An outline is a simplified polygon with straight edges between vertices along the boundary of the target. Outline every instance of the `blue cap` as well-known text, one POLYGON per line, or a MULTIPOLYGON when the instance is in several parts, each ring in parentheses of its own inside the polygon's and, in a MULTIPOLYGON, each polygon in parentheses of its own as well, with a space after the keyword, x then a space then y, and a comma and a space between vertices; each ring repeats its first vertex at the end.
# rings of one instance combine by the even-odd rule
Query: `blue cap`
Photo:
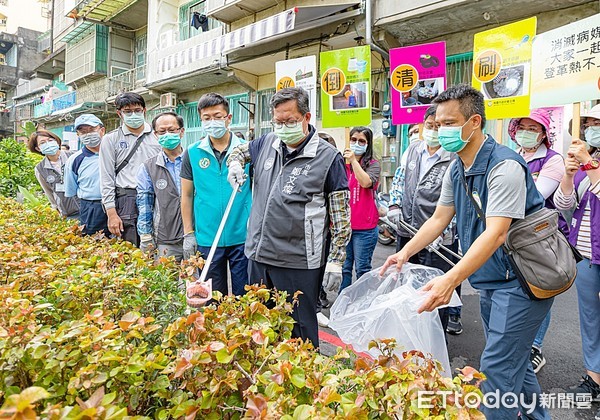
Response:
POLYGON ((75 120, 74 124, 76 131, 80 126, 84 125, 87 125, 95 127, 102 124, 101 120, 99 118, 92 114, 83 114, 79 116, 75 120))

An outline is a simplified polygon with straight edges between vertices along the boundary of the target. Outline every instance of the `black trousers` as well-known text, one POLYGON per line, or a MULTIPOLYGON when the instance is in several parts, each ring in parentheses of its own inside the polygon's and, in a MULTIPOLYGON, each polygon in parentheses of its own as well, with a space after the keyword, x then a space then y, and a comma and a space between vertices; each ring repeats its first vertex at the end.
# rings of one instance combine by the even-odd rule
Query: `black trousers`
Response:
MULTIPOLYGON (((418 264, 439 269, 445 272, 449 271, 452 267, 452 266, 435 253, 423 249, 409 259, 409 263, 418 264)), ((449 316, 449 308, 438 309, 438 310, 443 329, 445 333, 448 324, 449 316)), ((398 235, 396 243, 396 252, 403 248, 410 240, 412 238, 407 238, 399 236, 398 235)), ((457 253, 458 251, 458 241, 455 241, 453 244, 446 247, 457 253)), ((451 256, 442 250, 438 250, 447 258, 456 263, 457 259, 451 256)), ((460 292, 461 286, 459 285, 456 290, 460 297, 460 292)))
POLYGON ((137 230, 137 225, 138 211, 136 203, 136 189, 125 189, 117 188, 115 207, 118 215, 121 218, 124 230, 121 234, 121 238, 139 247, 140 239, 137 230))
POLYGON ((299 305, 294 307, 292 316, 296 323, 295 324, 292 331, 292 337, 310 340, 317 349, 319 345, 318 330, 318 325, 316 316, 317 308, 318 294, 322 279, 322 269, 293 269, 264 264, 249 259, 248 268, 248 278, 250 284, 263 284, 270 289, 274 288, 280 291, 284 291, 288 292, 288 298, 291 302, 293 296, 296 291, 301 291, 302 293, 299 297, 299 305))

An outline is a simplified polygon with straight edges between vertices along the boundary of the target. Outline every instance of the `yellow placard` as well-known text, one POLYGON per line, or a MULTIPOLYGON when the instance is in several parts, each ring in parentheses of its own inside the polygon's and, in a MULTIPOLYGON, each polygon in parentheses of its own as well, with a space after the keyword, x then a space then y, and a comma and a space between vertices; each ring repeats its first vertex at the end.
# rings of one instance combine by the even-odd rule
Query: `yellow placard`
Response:
POLYGON ((474 40, 472 86, 483 93, 485 99, 486 115, 487 119, 499 119, 528 116, 530 111, 530 89, 532 42, 536 32, 537 19, 533 17, 521 21, 476 34, 474 40))
POLYGON ((324 72, 321 81, 321 89, 327 94, 332 96, 337 95, 343 90, 346 84, 346 79, 345 75, 343 71, 337 68, 330 68, 324 72))

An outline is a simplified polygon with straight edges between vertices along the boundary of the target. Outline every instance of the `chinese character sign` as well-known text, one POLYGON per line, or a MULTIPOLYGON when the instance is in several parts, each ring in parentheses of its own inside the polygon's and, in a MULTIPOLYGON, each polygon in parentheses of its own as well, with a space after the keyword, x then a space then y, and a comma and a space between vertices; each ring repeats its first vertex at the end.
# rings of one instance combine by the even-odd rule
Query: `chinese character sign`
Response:
POLYGON ((530 107, 530 86, 532 41, 535 36, 537 19, 531 18, 483 32, 477 33, 474 38, 473 65, 473 87, 481 91, 485 99, 486 113, 487 119, 497 119, 528 116, 530 107))
POLYGON ((402 124, 421 123, 427 109, 431 104, 434 98, 446 88, 446 53, 445 42, 436 42, 427 44, 391 49, 390 54, 390 63, 391 69, 390 76, 392 107, 392 124, 402 124))
POLYGON ((324 128, 335 127, 350 127, 362 125, 369 125, 371 121, 371 83, 371 55, 369 46, 361 46, 352 48, 323 52, 320 55, 322 124, 324 128))
POLYGON ((551 31, 546 32, 537 36, 533 43, 532 88, 531 107, 537 107, 567 104, 600 98, 600 13, 551 31))
POLYGON ((308 56, 299 58, 276 62, 276 91, 288 87, 300 87, 307 91, 309 96, 311 117, 310 122, 313 126, 316 124, 316 82, 317 78, 316 67, 316 56, 308 56))

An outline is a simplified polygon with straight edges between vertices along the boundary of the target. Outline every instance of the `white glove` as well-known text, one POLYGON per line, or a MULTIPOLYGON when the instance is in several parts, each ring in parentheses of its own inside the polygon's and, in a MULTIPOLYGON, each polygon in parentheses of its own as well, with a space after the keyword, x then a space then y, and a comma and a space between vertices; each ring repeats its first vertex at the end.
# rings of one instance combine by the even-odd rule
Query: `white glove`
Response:
POLYGON ((139 247, 142 252, 147 253, 155 251, 157 249, 156 244, 152 235, 150 234, 143 234, 141 235, 140 236, 140 245, 139 247))
POLYGON ((401 218, 401 209, 399 208, 395 208, 388 210, 387 216, 389 221, 395 225, 399 225, 398 224, 401 218))
POLYGON ((442 245, 443 239, 443 235, 441 235, 433 241, 430 245, 431 248, 439 251, 440 245, 442 245))
POLYGON ((326 265, 323 280, 323 288, 327 295, 327 300, 332 304, 338 296, 340 287, 342 280, 342 266, 336 263, 328 262, 326 265))
POLYGON ((194 231, 184 235, 183 242, 183 259, 186 260, 192 256, 196 254, 197 248, 197 244, 194 231))
POLYGON ((245 174, 243 169, 241 165, 238 161, 234 160, 228 165, 228 175, 227 179, 233 189, 237 189, 243 185, 246 180, 245 174))

